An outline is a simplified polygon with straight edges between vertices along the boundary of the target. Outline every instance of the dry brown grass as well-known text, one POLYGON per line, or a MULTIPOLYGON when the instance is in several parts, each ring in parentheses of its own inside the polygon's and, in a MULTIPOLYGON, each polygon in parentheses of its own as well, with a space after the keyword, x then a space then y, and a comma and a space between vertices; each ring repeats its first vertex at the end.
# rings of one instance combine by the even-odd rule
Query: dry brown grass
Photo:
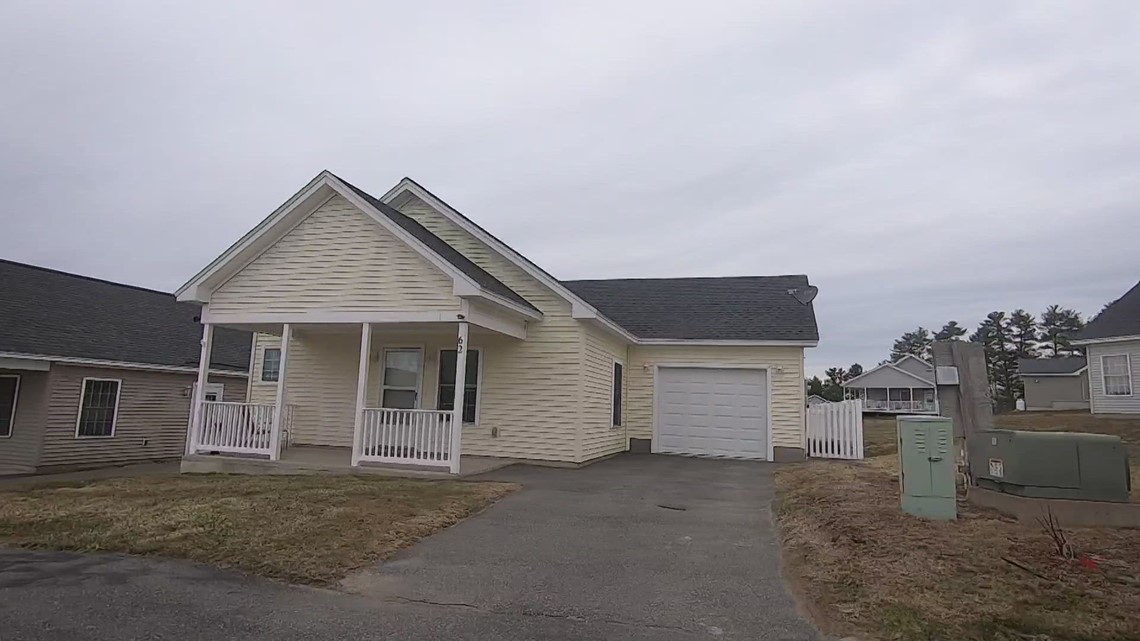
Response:
POLYGON ((178 557, 298 583, 330 584, 353 570, 384 559, 397 550, 479 511, 518 487, 511 484, 321 476, 290 477, 217 475, 111 479, 0 491, 0 545, 83 551, 108 551, 178 557))
POLYGON ((900 510, 895 458, 887 456, 861 463, 815 462, 778 471, 779 517, 790 574, 825 631, 840 635, 856 633, 873 638, 909 640, 1049 640, 1098 641, 1136 639, 1140 633, 1140 534, 1137 530, 1067 529, 1079 552, 1095 555, 1099 566, 1094 570, 1056 556, 1044 531, 961 503, 958 521, 936 522, 906 516, 900 510), (1023 563, 1041 577, 1008 564, 1003 557, 1023 563))

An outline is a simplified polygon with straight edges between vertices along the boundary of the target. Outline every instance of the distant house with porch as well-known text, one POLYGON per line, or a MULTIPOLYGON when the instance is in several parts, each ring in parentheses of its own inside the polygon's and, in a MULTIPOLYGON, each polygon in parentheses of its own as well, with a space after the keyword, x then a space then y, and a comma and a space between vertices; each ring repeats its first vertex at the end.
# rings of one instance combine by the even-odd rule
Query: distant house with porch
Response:
POLYGON ((184 465, 200 467, 258 457, 280 467, 304 452, 321 451, 338 466, 411 465, 460 472, 461 456, 497 457, 575 465, 629 450, 761 460, 799 460, 805 452, 804 350, 819 340, 807 276, 559 281, 416 182, 405 178, 379 199, 325 171, 319 175, 177 291, 179 300, 203 304, 203 361, 207 363, 215 328, 236 328, 256 332, 248 403, 216 403, 198 395, 184 465))
POLYGON ((1019 360, 1019 375, 1023 383, 1025 407, 1027 411, 1050 410, 1074 410, 1089 409, 1089 383, 1087 362, 1084 356, 1065 357, 1019 360))
POLYGON ((862 400, 864 412, 880 413, 937 414, 935 398, 934 369, 930 363, 913 355, 906 355, 892 362, 884 363, 844 382, 845 397, 862 400))

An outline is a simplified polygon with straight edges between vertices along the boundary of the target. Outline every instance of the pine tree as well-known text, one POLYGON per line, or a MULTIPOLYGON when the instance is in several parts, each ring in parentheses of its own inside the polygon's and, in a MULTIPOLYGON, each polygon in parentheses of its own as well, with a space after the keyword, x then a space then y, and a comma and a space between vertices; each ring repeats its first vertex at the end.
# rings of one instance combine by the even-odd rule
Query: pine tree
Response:
POLYGON ((1035 317, 1022 309, 1017 309, 1010 314, 1010 330, 1015 358, 1024 359, 1036 358, 1038 354, 1036 343, 1038 336, 1038 326, 1035 317))
POLYGON ((987 315, 974 334, 970 336, 970 341, 982 343, 993 397, 999 407, 1012 407, 1017 397, 1022 393, 1021 382, 1017 372, 1017 362, 1013 344, 1010 319, 1002 311, 994 311, 987 315))
POLYGON ((1041 330, 1038 335, 1039 347, 1044 354, 1051 356, 1064 356, 1081 355, 1081 351, 1071 345, 1071 337, 1083 328, 1085 324, 1079 312, 1056 305, 1051 305, 1041 314, 1040 325, 1041 330))
POLYGON ((809 379, 805 379, 807 395, 810 396, 812 395, 823 396, 823 391, 824 385, 822 380, 818 376, 814 376, 809 379))
POLYGON ((890 360, 894 361, 908 354, 914 355, 927 361, 931 361, 931 348, 933 340, 928 330, 922 327, 904 334, 896 340, 890 354, 890 360))
POLYGON ((961 337, 967 334, 967 330, 959 325, 957 321, 952 320, 934 335, 934 340, 938 341, 961 340, 961 337))
POLYGON ((848 368, 847 373, 847 380, 862 375, 864 371, 863 367, 858 363, 854 363, 848 368))

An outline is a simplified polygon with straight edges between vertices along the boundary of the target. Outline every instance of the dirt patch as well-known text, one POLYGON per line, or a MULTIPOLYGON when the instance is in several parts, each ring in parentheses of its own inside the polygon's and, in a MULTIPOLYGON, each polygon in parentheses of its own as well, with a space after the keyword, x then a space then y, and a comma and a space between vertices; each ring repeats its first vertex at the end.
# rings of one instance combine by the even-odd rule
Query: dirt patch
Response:
POLYGON ((995 513, 960 504, 960 519, 952 522, 927 521, 906 516, 899 510, 898 483, 892 456, 861 463, 817 462, 781 469, 777 474, 778 514, 789 572, 824 631, 841 636, 854 633, 874 638, 910 640, 1112 640, 1137 639, 1140 624, 1140 533, 1134 530, 1066 529, 1084 561, 1068 561, 1056 554, 1046 533, 1038 528, 1022 526, 995 513))
POLYGON ((297 583, 330 585, 355 569, 383 560, 397 550, 482 509, 519 487, 513 484, 414 480, 343 476, 235 476, 217 475, 111 479, 0 491, 0 545, 80 551, 110 551, 184 558, 297 583))

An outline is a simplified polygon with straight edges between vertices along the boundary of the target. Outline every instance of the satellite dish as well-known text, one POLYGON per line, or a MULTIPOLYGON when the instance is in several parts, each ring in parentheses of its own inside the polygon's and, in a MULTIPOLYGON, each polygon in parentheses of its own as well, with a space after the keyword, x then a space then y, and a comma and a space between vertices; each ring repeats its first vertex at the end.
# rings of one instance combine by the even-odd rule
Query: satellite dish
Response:
POLYGON ((811 303, 815 299, 818 294, 818 287, 814 286, 808 286, 804 288, 789 289, 789 293, 797 299, 801 304, 806 305, 811 303))

